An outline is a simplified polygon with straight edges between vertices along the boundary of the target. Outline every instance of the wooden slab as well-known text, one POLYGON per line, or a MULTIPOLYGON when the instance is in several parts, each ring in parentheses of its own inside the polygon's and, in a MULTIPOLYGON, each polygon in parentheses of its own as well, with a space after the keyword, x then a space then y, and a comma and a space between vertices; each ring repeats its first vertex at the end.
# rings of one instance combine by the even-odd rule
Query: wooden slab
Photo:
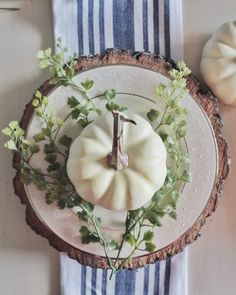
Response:
MULTIPOLYGON (((213 128, 218 148, 218 172, 212 194, 207 205, 194 224, 181 236, 175 241, 169 245, 153 253, 133 258, 131 261, 126 263, 125 268, 130 268, 132 269, 141 267, 149 263, 153 263, 158 260, 164 259, 168 256, 172 256, 183 250, 185 246, 189 244, 198 238, 201 227, 205 222, 207 217, 211 215, 216 209, 219 199, 222 194, 224 181, 229 174, 230 162, 229 150, 228 145, 222 133, 222 121, 218 107, 218 100, 208 92, 203 92, 197 79, 190 75, 187 80, 187 86, 191 95, 200 105, 205 112, 209 119, 213 128)), ((20 174, 17 172, 13 182, 16 195, 20 198, 21 202, 26 205, 26 220, 30 227, 38 234, 48 239, 49 243, 59 251, 66 252, 70 257, 79 261, 80 263, 94 267, 107 268, 106 258, 90 254, 73 247, 60 238, 47 227, 36 215, 30 203, 23 185, 20 180, 20 174)), ((76 68, 77 72, 83 70, 105 65, 116 64, 135 65, 156 71, 167 77, 169 70, 177 65, 171 60, 166 60, 162 57, 146 53, 138 52, 132 53, 132 52, 110 49, 103 54, 92 57, 81 57, 77 62, 76 68)), ((24 113, 21 120, 21 127, 26 130, 33 115, 32 99, 26 106, 24 113)), ((49 84, 50 80, 47 80, 39 89, 45 96, 56 87, 49 84)), ((19 156, 15 155, 13 161, 13 167, 17 168, 20 162, 19 156)))

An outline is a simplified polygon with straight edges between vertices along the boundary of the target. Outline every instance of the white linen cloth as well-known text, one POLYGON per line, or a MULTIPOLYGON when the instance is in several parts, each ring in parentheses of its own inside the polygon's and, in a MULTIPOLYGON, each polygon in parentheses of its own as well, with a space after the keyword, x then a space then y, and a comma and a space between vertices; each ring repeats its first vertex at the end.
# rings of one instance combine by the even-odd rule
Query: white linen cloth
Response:
MULTIPOLYGON (((182 6, 182 0, 52 0, 55 45, 58 37, 61 36, 69 50, 68 54, 90 55, 102 52, 107 48, 113 47, 138 51, 148 51, 159 54, 177 61, 183 58, 182 6)), ((156 262, 138 270, 120 270, 111 281, 108 279, 110 270, 103 270, 81 265, 76 261, 71 259, 64 253, 60 253, 61 285, 61 295, 160 295, 187 295, 187 249, 184 252, 160 262, 156 262)))

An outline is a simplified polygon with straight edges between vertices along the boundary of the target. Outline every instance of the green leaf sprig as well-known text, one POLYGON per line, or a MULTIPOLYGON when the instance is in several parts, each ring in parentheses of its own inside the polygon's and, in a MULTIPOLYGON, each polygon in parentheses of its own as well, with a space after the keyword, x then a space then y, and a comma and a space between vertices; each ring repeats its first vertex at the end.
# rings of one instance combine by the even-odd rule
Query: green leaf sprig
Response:
MULTIPOLYGON (((76 97, 72 96, 71 95, 68 99, 67 103, 71 110, 71 115, 72 119, 75 119, 80 124, 82 128, 85 128, 91 122, 88 117, 91 111, 93 111, 88 105, 87 103, 81 103, 76 97)), ((97 109, 97 113, 99 112, 100 115, 100 110, 97 109)))
POLYGON ((103 95, 106 101, 106 105, 105 106, 107 110, 112 112, 113 111, 117 111, 122 112, 128 109, 127 107, 119 105, 118 103, 114 102, 114 99, 116 95, 116 91, 113 89, 109 89, 111 90, 106 90, 103 95))
POLYGON ((92 100, 88 95, 88 91, 92 88, 94 83, 93 80, 88 80, 81 82, 78 86, 73 80, 75 73, 75 69, 77 62, 77 58, 75 53, 68 63, 66 59, 65 54, 69 50, 67 48, 62 46, 62 40, 60 36, 57 40, 57 44, 58 52, 53 55, 50 47, 44 50, 40 50, 37 55, 38 61, 39 59, 39 64, 40 68, 44 69, 45 68, 49 68, 50 72, 55 76, 51 81, 52 84, 57 85, 67 86, 71 86, 77 90, 87 102, 89 106, 90 110, 95 111, 99 115, 101 115, 101 110, 97 109, 92 100))
MULTIPOLYGON (((165 145, 169 155, 175 162, 177 171, 179 170, 181 165, 189 163, 189 159, 188 155, 181 147, 181 139, 183 139, 186 134, 186 129, 187 121, 186 123, 187 110, 181 105, 181 101, 185 94, 188 90, 186 87, 186 78, 191 72, 186 66, 185 62, 179 62, 177 65, 177 69, 172 69, 169 74, 172 79, 170 83, 166 84, 161 83, 156 87, 155 92, 159 98, 164 100, 165 104, 164 110, 160 119, 159 118, 160 112, 152 109, 147 113, 147 117, 152 124, 154 129, 161 137, 165 145)), ((190 172, 189 174, 187 170, 183 172, 182 179, 184 181, 189 180, 190 182, 191 178, 190 172)))
MULTIPOLYGON (((191 174, 186 167, 189 162, 188 154, 182 149, 181 141, 186 133, 186 118, 187 112, 185 108, 181 106, 181 101, 187 91, 185 77, 189 75, 190 71, 182 61, 177 66, 178 70, 174 69, 169 72, 172 79, 168 84, 159 84, 155 91, 156 95, 165 102, 165 107, 161 118, 158 123, 160 111, 152 109, 147 113, 147 117, 152 124, 155 131, 161 136, 166 147, 169 156, 175 164, 174 170, 170 166, 165 181, 161 189, 155 193, 149 205, 133 211, 128 211, 126 222, 126 229, 114 264, 120 269, 129 261, 137 250, 142 251, 153 252, 156 246, 153 242, 154 235, 153 228, 157 226, 162 226, 164 217, 168 215, 173 219, 177 219, 177 202, 181 194, 178 184, 191 181, 191 174), (126 241, 130 246, 130 253, 125 259, 120 260, 121 249, 126 241), (150 230, 145 231, 146 227, 150 230), (157 122, 157 126, 153 125, 157 122)), ((115 271, 110 275, 112 276, 115 271)))

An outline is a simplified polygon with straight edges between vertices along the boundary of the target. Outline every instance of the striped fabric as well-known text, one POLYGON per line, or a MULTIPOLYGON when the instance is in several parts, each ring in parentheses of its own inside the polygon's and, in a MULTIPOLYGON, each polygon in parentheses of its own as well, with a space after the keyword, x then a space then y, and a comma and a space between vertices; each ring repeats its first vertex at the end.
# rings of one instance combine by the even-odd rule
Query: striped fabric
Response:
MULTIPOLYGON (((178 60, 183 58, 182 25, 182 0, 52 0, 55 44, 57 39, 60 35, 69 50, 68 55, 75 53, 82 55, 92 55, 113 47, 138 51, 147 51, 160 54, 178 60)), ((186 251, 173 258, 147 266, 141 269, 132 271, 126 270, 120 270, 111 281, 108 279, 110 270, 95 269, 81 265, 63 253, 60 255, 61 269, 61 295, 187 295, 187 255, 186 251)))
POLYGON ((82 265, 71 259, 63 252, 60 257, 61 269, 61 291, 62 295, 187 295, 187 283, 186 272, 187 266, 186 253, 182 253, 172 258, 168 258, 167 260, 148 265, 144 268, 136 270, 122 270, 118 272, 112 280, 109 280, 110 270, 97 269, 82 265))
POLYGON ((140 51, 148 51, 161 54, 167 57, 171 57, 175 60, 182 59, 183 55, 182 28, 182 0, 83 0, 53 0, 53 5, 54 27, 55 37, 61 36, 71 53, 78 53, 81 55, 95 54, 103 51, 107 48, 119 48, 140 51))

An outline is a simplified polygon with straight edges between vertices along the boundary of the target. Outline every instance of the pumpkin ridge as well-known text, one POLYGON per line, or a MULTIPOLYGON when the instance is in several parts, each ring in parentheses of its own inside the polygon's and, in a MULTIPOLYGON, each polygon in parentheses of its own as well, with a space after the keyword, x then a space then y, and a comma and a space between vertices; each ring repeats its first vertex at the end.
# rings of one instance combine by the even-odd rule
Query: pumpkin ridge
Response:
MULTIPOLYGON (((224 41, 219 41, 217 45, 217 49, 219 50, 221 54, 222 54, 226 54, 222 51, 227 50, 227 54, 230 54, 228 53, 233 52, 235 55, 236 45, 236 44, 232 44, 235 46, 231 47, 233 46, 227 43, 230 41, 228 40, 227 40, 228 42, 224 41)), ((222 55, 222 57, 226 57, 223 55, 222 55)))
MULTIPOLYGON (((128 178, 133 177, 135 174, 135 178, 137 176, 144 180, 145 180, 146 184, 147 182, 149 186, 154 188, 154 186, 149 178, 147 178, 147 177, 145 174, 141 173, 141 172, 139 169, 137 173, 137 169, 135 172, 133 169, 129 168, 127 168, 126 172, 129 172, 127 173, 131 172, 133 174, 132 176, 126 173, 124 174, 126 174, 128 178)), ((129 187, 131 187, 130 185, 129 187)))
MULTIPOLYGON (((115 190, 116 184, 115 186, 117 180, 116 176, 119 172, 120 176, 121 174, 124 181, 124 179, 123 174, 119 171, 115 171, 115 173, 113 173, 113 178, 108 189, 104 195, 99 199, 98 200, 97 204, 107 209, 109 209, 113 208, 114 201, 116 200, 117 200, 117 195, 115 194, 115 190)), ((120 203, 126 205, 126 201, 125 203, 124 200, 119 199, 119 205, 116 201, 116 209, 112 209, 117 211, 125 209, 125 208, 123 205, 121 208, 120 203), (117 206, 118 207, 120 208, 117 209, 117 206)), ((127 193, 127 186, 124 188, 122 189, 126 191, 126 192, 125 196, 124 194, 122 195, 127 199, 126 197, 127 193)))
POLYGON ((81 139, 81 154, 78 154, 78 156, 83 157, 86 155, 92 156, 90 155, 94 154, 98 154, 102 157, 106 156, 104 155, 109 151, 105 149, 107 148, 102 141, 100 141, 90 138, 84 137, 82 138, 81 139))
MULTIPOLYGON (((77 180, 91 180, 95 178, 100 174, 101 174, 101 170, 105 170, 106 172, 106 167, 104 163, 105 162, 104 157, 95 161, 95 165, 97 165, 98 166, 97 173, 92 175, 91 177, 86 177, 82 175, 81 174, 81 178, 78 173, 77 175, 77 180)), ((89 162, 85 157, 77 160, 77 162, 73 165, 76 167, 84 165, 87 166, 88 166, 90 162, 92 164, 94 163, 93 159, 89 159, 89 162)), ((77 170, 76 168, 73 169, 77 170)), ((81 170, 84 171, 84 169, 81 170)))
MULTIPOLYGON (((236 67, 235 70, 235 74, 232 73, 231 75, 223 77, 222 79, 220 75, 219 77, 220 81, 219 80, 214 82, 211 82, 212 87, 213 85, 217 87, 217 86, 221 85, 222 82, 228 83, 227 80, 230 79, 230 80, 234 78, 236 74, 236 67)), ((231 87, 228 87, 228 89, 231 89, 231 87)), ((231 94, 232 96, 232 91, 231 94)))
MULTIPOLYGON (((109 137, 111 136, 102 128, 102 127, 98 125, 94 125, 91 129, 92 135, 91 133, 91 137, 96 138, 96 140, 98 140, 109 149, 110 148, 112 143, 109 137)), ((86 137, 87 139, 87 136, 86 137)))
MULTIPOLYGON (((236 71, 236 64, 235 67, 228 72, 224 73, 221 75, 219 75, 219 80, 221 80, 220 82, 224 81, 225 79, 229 79, 233 77, 231 76, 235 77, 236 71)), ((218 81, 217 83, 219 83, 218 81)))
POLYGON ((94 197, 93 200, 94 201, 98 202, 97 201, 107 194, 108 189, 112 182, 114 177, 115 176, 113 171, 107 170, 104 169, 103 173, 99 173, 94 177, 93 177, 91 185, 91 189, 93 197, 94 197), (105 188, 99 195, 95 193, 97 193, 97 188, 98 182, 101 186, 101 183, 104 183, 104 179, 103 181, 101 181, 100 177, 104 178, 104 174, 112 176, 108 179, 106 179, 105 184, 106 182, 105 188))
MULTIPOLYGON (((139 175, 141 175, 151 183, 155 182, 154 181, 154 180, 150 178, 146 172, 147 171, 142 170, 142 169, 139 165, 138 166, 135 162, 139 160, 136 160, 133 164, 134 166, 134 168, 130 167, 130 171, 131 170, 138 174, 139 175), (135 172, 138 171, 139 173, 135 172)), ((158 167, 162 162, 162 160, 160 159, 156 159, 155 162, 157 163, 154 165, 158 167)), ((144 157, 144 159, 140 159, 141 162, 146 160, 145 159, 144 157)), ((156 175, 154 177, 156 180, 156 175)), ((164 174, 166 174, 165 172, 164 174)), ((166 173, 166 170, 165 171, 166 173)), ((164 181, 163 182, 164 184, 164 181)))
MULTIPOLYGON (((128 150, 146 140, 151 136, 152 136, 153 130, 151 125, 142 117, 141 116, 141 120, 138 116, 132 115, 134 116, 127 116, 131 119, 134 120, 137 124, 137 126, 130 125, 126 125, 124 129, 125 133, 124 134, 124 147, 128 153, 128 150), (133 135, 131 132, 132 132, 133 128, 137 128, 138 131, 139 123, 142 124, 145 122, 145 135, 143 132, 141 137, 136 137, 138 138, 133 139, 131 143, 129 140, 130 138, 134 136, 133 135), (130 135, 132 134, 132 136, 130 135)), ((138 135, 140 136, 140 134, 138 135)))
MULTIPOLYGON (((148 140, 151 135, 150 133, 148 134, 147 134, 145 138, 142 138, 136 141, 131 142, 133 143, 127 143, 129 144, 125 145, 125 148, 128 154, 129 150, 136 148, 134 149, 137 150, 137 148, 136 146, 138 145, 141 145, 148 140)), ((138 147, 139 149, 139 146, 138 147)))
POLYGON ((133 210, 141 207, 148 203, 150 201, 154 194, 158 189, 155 188, 154 185, 151 184, 149 180, 147 181, 143 176, 138 173, 135 172, 130 169, 128 171, 128 168, 126 172, 127 180, 128 184, 129 183, 128 187, 130 188, 130 201, 131 205, 132 203, 136 204, 135 208, 131 209, 133 210), (139 194, 134 194, 134 192, 132 192, 133 188, 132 183, 132 178, 139 178, 139 182, 140 184, 142 180, 142 184, 148 185, 148 187, 146 186, 146 192, 141 195, 139 194), (147 189, 149 192, 149 198, 147 198, 147 189), (128 174, 131 172, 133 175, 128 174), (139 202, 137 200, 138 198, 139 202), (138 206, 137 204, 138 202, 138 206))

